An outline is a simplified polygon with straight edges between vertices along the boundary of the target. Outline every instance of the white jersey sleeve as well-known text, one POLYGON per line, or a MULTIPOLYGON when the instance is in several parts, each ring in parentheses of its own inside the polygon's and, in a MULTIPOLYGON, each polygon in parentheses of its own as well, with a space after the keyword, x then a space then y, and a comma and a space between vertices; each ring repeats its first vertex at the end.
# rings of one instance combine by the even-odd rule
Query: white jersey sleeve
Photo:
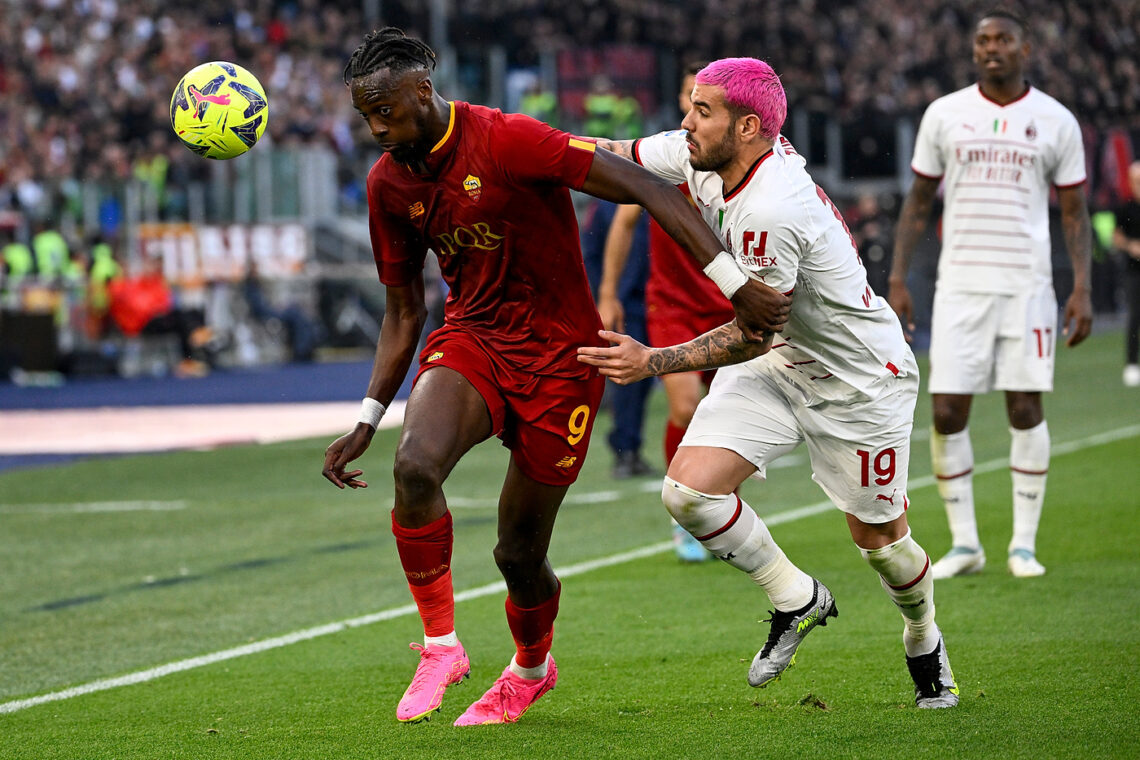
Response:
POLYGON ((683 130, 674 130, 636 140, 633 147, 634 160, 653 173, 676 185, 684 184, 689 178, 687 173, 690 167, 689 154, 685 137, 687 133, 683 130))
POLYGON ((1060 187, 1071 187, 1083 183, 1087 180, 1083 143, 1080 127, 1076 118, 1069 111, 1065 110, 1065 118, 1059 129, 1057 149, 1059 158, 1059 163, 1052 177, 1053 185, 1060 187))
POLYGON ((923 116, 917 133, 911 167, 915 173, 931 178, 941 178, 946 170, 945 140, 943 139, 942 106, 941 100, 937 100, 928 107, 923 116))

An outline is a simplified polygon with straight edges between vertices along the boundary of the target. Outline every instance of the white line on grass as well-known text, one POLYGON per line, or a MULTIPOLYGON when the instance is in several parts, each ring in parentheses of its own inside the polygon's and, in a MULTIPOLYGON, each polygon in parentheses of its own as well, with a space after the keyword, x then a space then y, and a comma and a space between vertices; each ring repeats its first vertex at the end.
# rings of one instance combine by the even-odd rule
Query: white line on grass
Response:
MULTIPOLYGON (((157 679, 165 676, 235 658, 254 654, 416 613, 416 605, 410 604, 350 619, 327 624, 240 646, 178 661, 117 677, 97 680, 66 689, 37 696, 0 703, 0 714, 12 713, 34 706, 157 679)), ((664 541, 621 553, 576 564, 555 570, 560 577, 569 577, 667 552, 673 547, 672 541, 664 541)), ((1140 425, 1132 425, 1052 447, 1053 454, 1062 455, 1140 435, 1140 425)), ((825 512, 833 508, 829 500, 765 516, 763 520, 770 525, 783 524, 825 512)), ((505 583, 500 581, 457 593, 454 600, 458 603, 506 591, 505 583)), ((975 465, 975 473, 990 472, 1008 467, 1008 460, 1001 458, 975 465)), ((935 482, 933 475, 911 480, 909 488, 927 487, 935 482)))
POLYGON ((86 513, 107 513, 149 511, 178 511, 186 508, 188 503, 184 500, 172 501, 128 501, 53 503, 0 505, 0 514, 63 514, 86 513))

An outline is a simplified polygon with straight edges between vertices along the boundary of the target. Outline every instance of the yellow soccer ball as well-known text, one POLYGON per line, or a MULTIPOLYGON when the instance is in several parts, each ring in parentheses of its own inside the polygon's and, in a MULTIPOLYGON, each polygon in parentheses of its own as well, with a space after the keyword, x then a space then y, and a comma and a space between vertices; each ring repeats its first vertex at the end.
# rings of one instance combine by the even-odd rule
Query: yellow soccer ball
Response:
POLYGON ((170 115, 172 128, 185 146, 196 154, 212 159, 229 159, 245 153, 258 141, 265 129, 269 113, 267 97, 259 81, 246 69, 230 62, 216 61, 199 65, 187 73, 179 82, 171 98, 170 115))

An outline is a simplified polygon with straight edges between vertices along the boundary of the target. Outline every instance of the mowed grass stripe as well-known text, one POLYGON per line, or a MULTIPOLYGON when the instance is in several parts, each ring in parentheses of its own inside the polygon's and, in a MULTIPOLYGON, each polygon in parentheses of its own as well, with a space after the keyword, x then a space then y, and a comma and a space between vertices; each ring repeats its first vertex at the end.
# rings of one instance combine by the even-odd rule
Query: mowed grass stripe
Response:
MULTIPOLYGON (((125 686, 147 682, 173 674, 302 642, 356 628, 415 614, 418 610, 413 603, 258 641, 245 645, 177 661, 116 677, 100 679, 73 687, 27 698, 0 703, 0 714, 12 713, 31 707, 125 686)), ((664 541, 616 554, 557 569, 558 575, 566 578, 664 553, 672 548, 672 541, 664 541)), ((1140 425, 1132 425, 1053 446, 1053 455, 1060 456, 1140 435, 1140 425)), ((765 517, 765 521, 772 525, 784 524, 825 512, 833 508, 829 500, 780 512, 765 517)), ((456 603, 463 602, 506 591, 505 583, 498 581, 456 594, 456 603)), ((993 472, 1008 467, 1008 460, 1003 457, 976 464, 975 473, 993 472)), ((910 488, 923 488, 936 482, 932 475, 910 481, 910 488)))

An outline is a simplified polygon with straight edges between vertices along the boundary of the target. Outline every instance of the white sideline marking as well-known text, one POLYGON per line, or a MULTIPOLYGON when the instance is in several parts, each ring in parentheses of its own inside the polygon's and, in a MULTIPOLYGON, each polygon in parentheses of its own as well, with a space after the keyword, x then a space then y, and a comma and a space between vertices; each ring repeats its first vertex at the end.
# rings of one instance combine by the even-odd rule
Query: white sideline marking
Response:
MULTIPOLYGON (((262 652, 368 625, 418 613, 416 605, 410 604, 358 617, 314 627, 240 646, 178 661, 113 678, 101 679, 58 691, 27 698, 0 703, 0 714, 13 713, 30 707, 124 686, 151 681, 165 676, 235 658, 262 652)), ((571 577, 598 569, 648 557, 672 550, 672 540, 649 545, 629 551, 576 564, 555 570, 560 577, 571 577)), ((1140 435, 1140 425, 1133 425, 1070 442, 1054 445, 1051 451, 1055 455, 1062 455, 1140 435)), ((780 512, 763 517, 768 525, 783 524, 825 512, 834 508, 828 500, 819 503, 780 512)), ((506 591, 506 583, 500 581, 454 594, 456 603, 506 591)), ((990 472, 1008 467, 1008 459, 999 458, 976 465, 975 472, 990 472)), ((910 481, 909 488, 919 488, 931 485, 936 481, 932 475, 910 481)))
POLYGON ((184 500, 175 500, 171 501, 133 501, 53 503, 0 505, 0 514, 37 514, 108 513, 146 511, 174 511, 186 509, 188 502, 184 500))

